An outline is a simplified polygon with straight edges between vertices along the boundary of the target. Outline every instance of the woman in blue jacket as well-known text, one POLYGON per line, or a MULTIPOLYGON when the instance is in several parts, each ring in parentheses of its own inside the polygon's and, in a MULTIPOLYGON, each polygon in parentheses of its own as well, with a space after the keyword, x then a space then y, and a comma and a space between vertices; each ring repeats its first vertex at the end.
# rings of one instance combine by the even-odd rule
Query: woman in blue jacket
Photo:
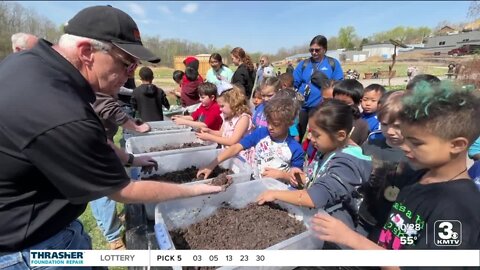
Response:
POLYGON ((294 86, 299 92, 305 96, 305 101, 300 112, 299 127, 300 139, 302 140, 305 133, 308 121, 308 113, 319 104, 322 98, 321 91, 321 84, 312 83, 312 77, 331 79, 334 80, 343 80, 343 71, 338 60, 325 55, 328 47, 326 37, 317 34, 311 41, 309 50, 311 54, 310 58, 300 62, 295 69, 293 74, 294 78, 294 86))

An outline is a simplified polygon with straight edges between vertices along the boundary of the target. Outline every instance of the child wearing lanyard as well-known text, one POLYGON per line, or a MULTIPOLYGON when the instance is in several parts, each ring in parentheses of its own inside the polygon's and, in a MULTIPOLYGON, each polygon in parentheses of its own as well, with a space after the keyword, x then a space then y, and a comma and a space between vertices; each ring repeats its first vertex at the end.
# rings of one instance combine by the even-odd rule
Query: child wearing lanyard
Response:
POLYGON ((310 163, 306 174, 300 169, 292 168, 290 172, 290 185, 301 188, 305 185, 306 189, 282 191, 278 190, 267 190, 256 199, 259 204, 276 200, 282 201, 301 206, 320 208, 324 208, 329 212, 335 212, 341 216, 354 227, 355 216, 351 214, 357 207, 355 198, 357 193, 356 188, 368 180, 372 169, 370 157, 363 155, 360 147, 350 142, 349 137, 353 124, 353 115, 351 107, 338 100, 330 100, 321 104, 310 118, 308 123, 311 131, 311 142, 318 151, 315 162, 310 163))

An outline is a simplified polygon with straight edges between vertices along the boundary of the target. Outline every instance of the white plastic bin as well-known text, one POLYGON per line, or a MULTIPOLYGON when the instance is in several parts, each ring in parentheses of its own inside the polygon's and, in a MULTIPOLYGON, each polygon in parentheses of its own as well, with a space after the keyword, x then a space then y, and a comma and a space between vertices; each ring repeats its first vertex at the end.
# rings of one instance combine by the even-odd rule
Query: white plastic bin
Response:
MULTIPOLYGON (((230 186, 225 192, 189 198, 179 199, 166 202, 158 203, 155 209, 155 219, 156 225, 164 226, 169 230, 186 227, 210 216, 221 207, 223 203, 228 203, 231 207, 238 208, 242 208, 250 203, 255 202, 256 198, 265 190, 270 189, 287 190, 286 185, 274 179, 269 178, 265 178, 260 180, 255 180, 230 186)), ((314 237, 309 230, 304 232, 272 246, 266 249, 278 250, 301 249, 305 250, 312 249, 321 249, 323 246, 323 242, 314 237)), ((303 220, 307 228, 311 218, 316 211, 307 208, 295 206, 287 203, 277 202, 280 206, 288 211, 291 215, 299 220, 303 220)), ((241 269, 241 267, 223 267, 219 269, 241 269)), ((170 249, 175 249, 173 242, 170 249)), ((170 235, 167 240, 172 241, 170 235)))
MULTIPOLYGON (((214 160, 223 149, 210 149, 206 150, 184 153, 180 153, 163 156, 154 156, 154 159, 158 162, 159 166, 158 170, 150 173, 141 173, 139 177, 148 177, 155 174, 162 175, 171 172, 180 171, 193 166, 200 168, 207 166, 212 160, 214 160)), ((231 175, 233 183, 231 184, 236 184, 250 181, 253 171, 251 167, 246 163, 237 158, 231 158, 221 163, 219 166, 225 169, 230 169, 235 173, 231 175)), ((144 204, 148 219, 153 220, 155 219, 155 203, 148 204, 144 204)), ((213 178, 187 183, 185 185, 204 183, 210 183, 213 178)))
POLYGON ((218 143, 208 142, 201 140, 196 137, 194 132, 183 132, 181 133, 176 133, 153 135, 147 136, 131 137, 126 140, 125 148, 128 153, 132 153, 136 156, 142 156, 146 155, 157 156, 162 156, 170 154, 203 150, 208 149, 215 149, 218 143), (204 145, 202 146, 170 150, 161 151, 157 152, 148 152, 150 148, 155 147, 163 147, 167 145, 180 146, 185 143, 201 143, 204 145))
POLYGON ((153 121, 151 122, 146 122, 151 128, 151 132, 141 133, 137 132, 128 130, 125 130, 125 133, 124 138, 127 139, 131 137, 144 136, 148 135, 163 134, 177 133, 184 132, 191 132, 192 128, 188 126, 182 125, 177 125, 172 121, 153 121), (157 130, 154 129, 159 129, 157 130))

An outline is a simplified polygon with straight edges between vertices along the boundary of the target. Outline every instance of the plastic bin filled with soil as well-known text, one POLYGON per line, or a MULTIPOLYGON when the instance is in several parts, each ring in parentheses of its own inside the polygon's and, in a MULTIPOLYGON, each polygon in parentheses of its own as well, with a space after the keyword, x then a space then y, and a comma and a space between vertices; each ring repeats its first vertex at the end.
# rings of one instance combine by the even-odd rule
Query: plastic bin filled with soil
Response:
MULTIPOLYGON (((252 168, 247 164, 238 158, 232 158, 221 163, 207 180, 199 180, 195 178, 199 168, 203 168, 218 156, 222 149, 210 149, 192 152, 172 154, 164 156, 153 156, 159 165, 158 170, 147 173, 140 173, 140 179, 157 179, 160 181, 182 184, 186 184, 205 183, 209 184, 214 180, 218 181, 222 179, 213 179, 222 173, 228 175, 231 180, 231 184, 236 184, 246 182, 251 180, 252 172, 252 168)), ((148 218, 152 220, 154 219, 155 204, 145 204, 146 213, 148 218)))
POLYGON ((189 152, 210 149, 214 149, 217 147, 217 143, 208 142, 201 140, 196 137, 194 132, 184 132, 180 133, 172 133, 146 136, 132 137, 127 139, 125 145, 126 151, 137 156, 150 155, 158 156, 171 154, 185 152, 189 152))
POLYGON ((150 135, 161 134, 177 133, 186 132, 191 132, 192 128, 188 126, 182 125, 177 125, 172 121, 154 121, 152 122, 145 122, 151 127, 151 131, 145 133, 141 133, 128 130, 125 130, 125 132, 124 137, 128 137, 126 139, 133 137, 150 135))
POLYGON ((299 250, 312 249, 322 249, 323 242, 314 237, 308 229, 308 225, 315 210, 296 206, 281 202, 269 205, 259 206, 254 203, 259 194, 268 189, 275 189, 284 190, 289 189, 286 185, 274 179, 266 178, 229 186, 226 191, 221 193, 174 200, 157 204, 155 211, 155 222, 166 228, 169 232, 167 241, 171 242, 171 249, 208 249, 212 250, 231 249, 243 249, 248 250, 269 249, 278 250, 295 249, 299 250))

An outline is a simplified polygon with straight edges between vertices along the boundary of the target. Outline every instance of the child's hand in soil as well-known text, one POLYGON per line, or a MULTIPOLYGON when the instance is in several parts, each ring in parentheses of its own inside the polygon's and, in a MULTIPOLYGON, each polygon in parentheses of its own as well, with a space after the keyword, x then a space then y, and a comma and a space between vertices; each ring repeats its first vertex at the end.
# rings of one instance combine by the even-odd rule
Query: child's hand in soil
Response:
POLYGON ((275 200, 276 200, 275 193, 275 191, 273 190, 267 190, 258 196, 256 200, 257 204, 261 205, 267 202, 271 202, 275 200))
POLYGON ((348 227, 341 221, 325 213, 318 213, 313 216, 311 220, 311 228, 315 234, 315 236, 324 241, 332 242, 343 245, 349 246, 349 242, 354 239, 355 239, 356 233, 348 227))
POLYGON ((288 176, 289 176, 287 173, 281 170, 276 169, 267 167, 268 168, 265 168, 263 173, 261 174, 263 178, 264 177, 268 177, 280 180, 281 179, 288 179, 287 175, 288 176))
POLYGON ((205 133, 210 133, 211 131, 211 129, 210 128, 202 127, 200 128, 200 132, 205 133))
POLYGON ((225 190, 225 186, 217 186, 205 184, 196 184, 191 186, 194 190, 194 196, 202 195, 204 194, 217 193, 225 190))
POLYGON ((200 169, 197 173, 196 177, 198 178, 196 179, 207 179, 210 174, 212 173, 213 169, 211 169, 207 167, 207 168, 200 169))
POLYGON ((202 140, 206 141, 210 140, 211 136, 210 134, 202 132, 196 132, 195 134, 197 138, 201 139, 202 140))
POLYGON ((151 173, 153 169, 158 170, 158 164, 156 160, 149 156, 136 156, 133 161, 132 166, 138 167, 142 167, 142 172, 144 172, 151 173))
POLYGON ((290 184, 294 187, 304 186, 306 182, 306 174, 299 168, 293 167, 295 168, 291 168, 290 172, 290 176, 289 181, 290 179, 290 184))
POLYGON ((172 121, 176 124, 178 125, 182 125, 186 123, 185 122, 183 118, 179 117, 172 117, 172 121))

